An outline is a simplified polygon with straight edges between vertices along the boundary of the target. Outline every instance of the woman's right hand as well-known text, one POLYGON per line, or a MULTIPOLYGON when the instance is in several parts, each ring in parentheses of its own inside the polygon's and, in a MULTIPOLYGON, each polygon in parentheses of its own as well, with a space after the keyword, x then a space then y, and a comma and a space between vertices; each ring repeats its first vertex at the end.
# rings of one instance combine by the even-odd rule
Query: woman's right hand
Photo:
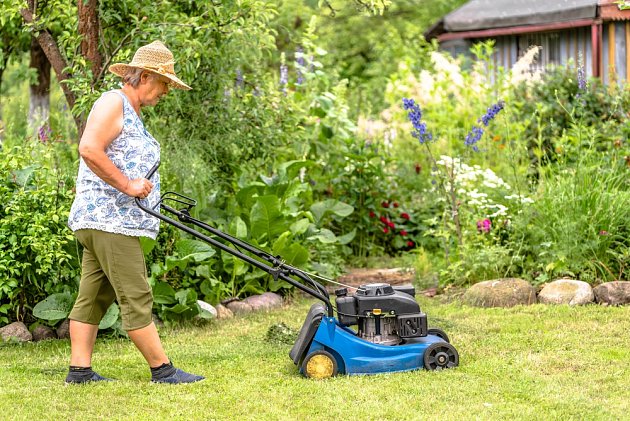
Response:
POLYGON ((139 178, 137 179, 129 180, 126 188, 124 193, 132 197, 137 197, 143 199, 147 197, 154 187, 152 182, 144 178, 139 178))

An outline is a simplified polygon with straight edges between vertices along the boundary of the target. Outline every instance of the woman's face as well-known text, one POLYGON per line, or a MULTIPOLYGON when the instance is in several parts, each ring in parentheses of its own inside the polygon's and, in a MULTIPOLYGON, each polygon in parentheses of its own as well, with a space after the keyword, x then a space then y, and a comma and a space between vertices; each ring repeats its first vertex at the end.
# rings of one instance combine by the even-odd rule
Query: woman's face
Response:
POLYGON ((170 80, 164 76, 154 73, 148 72, 142 75, 141 94, 142 102, 144 106, 153 106, 157 104, 163 95, 166 95, 169 91, 169 84, 170 80))

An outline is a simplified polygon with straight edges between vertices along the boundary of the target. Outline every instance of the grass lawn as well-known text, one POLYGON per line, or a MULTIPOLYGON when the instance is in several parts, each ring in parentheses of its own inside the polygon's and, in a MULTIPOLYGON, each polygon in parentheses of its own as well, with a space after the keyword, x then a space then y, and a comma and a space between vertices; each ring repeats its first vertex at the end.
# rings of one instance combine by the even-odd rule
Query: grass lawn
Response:
POLYGON ((207 381, 181 386, 149 384, 150 375, 140 355, 128 340, 98 339, 93 366, 100 374, 118 379, 115 383, 63 386, 69 355, 69 341, 52 341, 21 345, 13 344, 0 345, 0 413, 3 419, 266 419, 406 420, 414 419, 630 419, 630 307, 612 308, 592 305, 578 308, 538 305, 508 309, 479 309, 420 297, 421 308, 428 314, 430 326, 443 327, 460 353, 460 368, 438 372, 419 371, 371 376, 342 376, 322 381, 302 378, 288 356, 289 346, 266 342, 265 335, 271 324, 282 322, 298 330, 312 301, 301 301, 283 310, 217 322, 201 327, 162 331, 166 351, 177 365, 207 377, 207 381))

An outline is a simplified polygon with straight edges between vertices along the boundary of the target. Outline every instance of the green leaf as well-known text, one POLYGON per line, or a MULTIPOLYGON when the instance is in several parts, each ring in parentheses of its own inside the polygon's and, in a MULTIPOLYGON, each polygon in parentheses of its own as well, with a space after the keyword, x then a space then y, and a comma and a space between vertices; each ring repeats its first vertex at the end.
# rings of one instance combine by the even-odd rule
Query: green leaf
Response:
POLYGON ((265 195, 257 198, 256 202, 251 210, 250 216, 252 237, 259 240, 264 239, 270 240, 274 239, 280 234, 285 231, 285 225, 283 217, 280 211, 280 203, 278 197, 274 195, 265 195))
POLYGON ((356 228, 355 228, 351 231, 341 236, 337 236, 337 239, 340 245, 345 245, 349 243, 355 238, 356 234, 356 228))
POLYGON ((229 229, 230 234, 238 238, 242 239, 247 237, 247 226, 243 220, 239 216, 235 216, 237 217, 233 218, 230 224, 230 231, 229 229))
POLYGON ((320 223, 325 216, 330 213, 334 214, 343 218, 349 216, 355 210, 352 206, 340 201, 332 199, 329 199, 324 201, 315 203, 310 208, 313 215, 316 223, 320 223))
POLYGON ((330 244, 335 243, 337 242, 337 238, 333 232, 325 228, 320 230, 317 234, 309 237, 310 240, 317 240, 324 244, 330 244))
POLYGON ((105 314, 101 320, 99 324, 99 329, 107 329, 113 326, 119 318, 120 310, 116 303, 112 303, 105 314))
POLYGON ((160 304, 172 304, 176 302, 175 294, 175 290, 168 284, 164 282, 158 282, 153 288, 153 292, 154 302, 160 304))
POLYGON ((176 246, 177 251, 180 255, 182 260, 188 259, 197 262, 201 262, 206 260, 213 256, 216 252, 213 248, 206 243, 198 240, 190 239, 182 239, 177 241, 176 246))
POLYGON ((57 293, 51 295, 33 307, 33 315, 38 318, 45 320, 58 320, 67 318, 74 304, 74 297, 68 293, 57 293))
POLYGON ((157 241, 147 237, 140 237, 140 242, 143 252, 145 256, 149 255, 157 243, 157 241))
POLYGON ((299 235, 304 233, 308 229, 310 222, 308 218, 304 218, 297 221, 290 226, 290 228, 291 232, 295 235, 299 235))

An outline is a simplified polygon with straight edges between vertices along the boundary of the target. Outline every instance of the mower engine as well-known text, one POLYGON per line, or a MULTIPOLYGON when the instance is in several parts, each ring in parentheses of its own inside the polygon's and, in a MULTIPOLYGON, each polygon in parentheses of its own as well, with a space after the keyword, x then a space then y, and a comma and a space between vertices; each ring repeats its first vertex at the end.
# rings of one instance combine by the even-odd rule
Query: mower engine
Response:
POLYGON ((346 287, 335 291, 338 316, 339 321, 342 325, 349 326, 358 325, 357 336, 372 343, 384 345, 399 345, 406 339, 427 336, 427 318, 425 313, 421 312, 419 305, 415 300, 415 289, 410 286, 391 286, 385 283, 373 283, 359 286, 355 295, 348 295, 346 287))

